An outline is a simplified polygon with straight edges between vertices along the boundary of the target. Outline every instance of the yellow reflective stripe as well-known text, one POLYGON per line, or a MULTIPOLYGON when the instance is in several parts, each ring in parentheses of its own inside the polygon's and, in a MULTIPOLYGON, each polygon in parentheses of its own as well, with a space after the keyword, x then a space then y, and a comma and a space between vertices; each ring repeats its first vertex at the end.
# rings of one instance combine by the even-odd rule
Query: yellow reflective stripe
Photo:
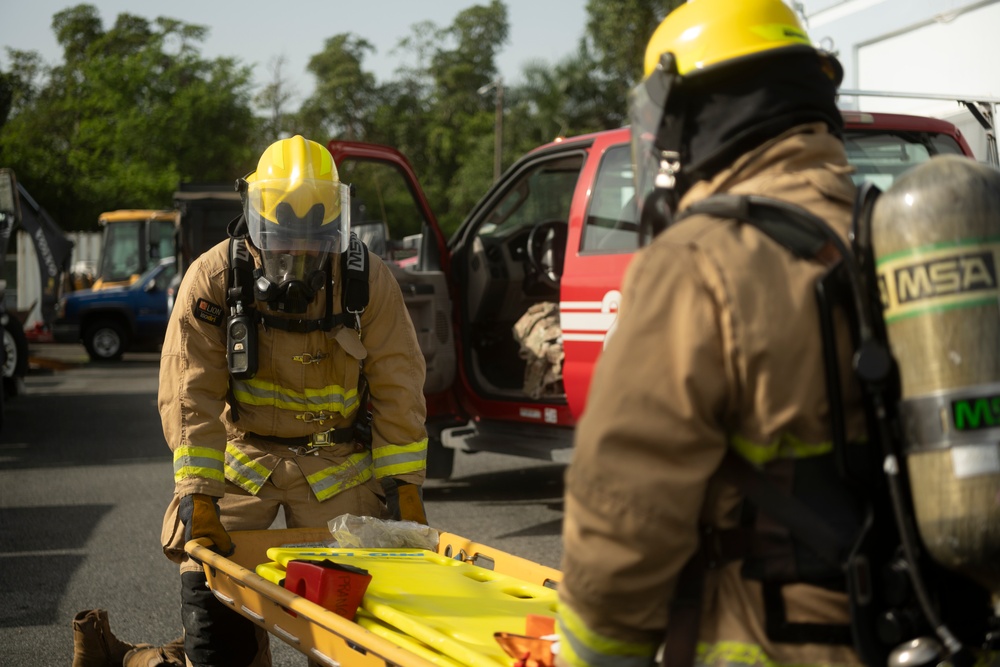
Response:
POLYGON ((175 482, 194 477, 217 481, 224 482, 224 456, 222 452, 209 447, 203 447, 184 445, 174 450, 173 459, 174 478, 175 482))
POLYGON ((723 667, 820 667, 841 667, 844 663, 832 663, 827 661, 812 663, 781 663, 774 660, 767 655, 761 646, 748 643, 732 641, 721 641, 713 644, 702 642, 698 642, 695 664, 700 666, 723 667))
POLYGON ((385 477, 421 471, 426 468, 427 446, 428 441, 426 438, 408 445, 385 445, 375 448, 373 452, 376 475, 379 479, 385 477))
POLYGON ((566 604, 560 604, 557 628, 560 639, 559 659, 574 667, 649 667, 657 649, 657 643, 626 642, 605 637, 589 630, 581 619, 566 604))
POLYGON ((344 463, 326 468, 305 478, 319 501, 325 500, 341 492, 365 482, 372 478, 373 472, 371 453, 366 451, 350 455, 344 463))
POLYGON ((808 443, 788 434, 783 434, 768 443, 759 443, 751 441, 738 435, 731 435, 730 440, 730 445, 736 453, 751 463, 758 465, 762 465, 777 459, 802 459, 831 453, 833 449, 832 442, 808 443))
POLYGON ((336 412, 346 417, 357 408, 358 398, 356 389, 346 390, 338 385, 331 385, 318 389, 306 389, 301 391, 282 387, 256 379, 246 380, 234 380, 232 384, 234 394, 238 401, 247 405, 268 406, 299 412, 318 411, 336 412))
POLYGON ((238 485, 250 493, 256 495, 271 473, 267 468, 252 460, 247 455, 240 451, 231 443, 227 443, 225 462, 225 468, 226 478, 238 485))

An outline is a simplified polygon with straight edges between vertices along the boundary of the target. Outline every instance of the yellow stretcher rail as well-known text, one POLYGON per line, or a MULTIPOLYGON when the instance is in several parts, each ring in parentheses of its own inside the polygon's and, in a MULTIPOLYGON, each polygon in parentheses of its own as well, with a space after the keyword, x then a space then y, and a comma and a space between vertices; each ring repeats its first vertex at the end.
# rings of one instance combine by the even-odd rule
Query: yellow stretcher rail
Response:
MULTIPOLYGON (((326 528, 232 532, 236 551, 229 559, 209 550, 207 539, 193 540, 186 545, 187 554, 204 565, 210 587, 219 599, 311 659, 329 667, 462 667, 459 663, 361 610, 355 623, 254 573, 256 567, 271 560, 267 554, 269 548, 292 545, 312 545, 331 542, 332 536, 326 528)), ((437 553, 533 584, 554 589, 561 576, 559 571, 449 533, 441 533, 437 553)))

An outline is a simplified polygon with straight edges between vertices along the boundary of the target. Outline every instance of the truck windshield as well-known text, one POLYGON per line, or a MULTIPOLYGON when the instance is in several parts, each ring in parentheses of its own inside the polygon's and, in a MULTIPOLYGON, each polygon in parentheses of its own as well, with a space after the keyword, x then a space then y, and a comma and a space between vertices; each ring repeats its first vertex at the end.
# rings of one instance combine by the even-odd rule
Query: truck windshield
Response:
POLYGON ((173 220, 149 220, 146 231, 147 218, 132 220, 117 220, 107 222, 105 227, 101 261, 98 275, 104 283, 128 282, 161 259, 175 256, 174 225, 173 220))
POLYGON ((845 131, 845 139, 848 161, 857 169, 852 177, 857 185, 866 181, 871 182, 884 191, 890 186, 897 177, 910 168, 928 160, 934 155, 945 154, 963 155, 963 151, 954 138, 944 134, 925 132, 870 132, 845 131))
POLYGON ((128 220, 109 223, 105 228, 102 257, 98 275, 106 282, 128 281, 133 275, 140 273, 141 269, 140 252, 140 232, 145 220, 128 220))

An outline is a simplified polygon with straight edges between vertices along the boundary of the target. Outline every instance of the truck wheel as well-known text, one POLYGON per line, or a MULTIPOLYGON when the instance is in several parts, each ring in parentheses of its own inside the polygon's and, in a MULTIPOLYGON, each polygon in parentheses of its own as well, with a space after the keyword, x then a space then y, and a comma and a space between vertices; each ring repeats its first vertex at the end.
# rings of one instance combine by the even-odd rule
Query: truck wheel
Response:
POLYGON ((4 319, 3 334, 3 344, 5 352, 5 357, 2 369, 3 383, 6 397, 18 395, 21 384, 28 371, 28 362, 29 350, 28 342, 21 323, 16 317, 8 313, 4 319))
POLYGON ((128 345, 128 335, 122 325, 112 320, 101 320, 89 326, 83 337, 83 343, 91 359, 95 361, 115 361, 120 360, 128 345))
POLYGON ((456 450, 450 448, 444 447, 439 437, 429 435, 428 440, 427 463, 426 477, 429 479, 439 479, 446 480, 450 478, 453 472, 456 450))

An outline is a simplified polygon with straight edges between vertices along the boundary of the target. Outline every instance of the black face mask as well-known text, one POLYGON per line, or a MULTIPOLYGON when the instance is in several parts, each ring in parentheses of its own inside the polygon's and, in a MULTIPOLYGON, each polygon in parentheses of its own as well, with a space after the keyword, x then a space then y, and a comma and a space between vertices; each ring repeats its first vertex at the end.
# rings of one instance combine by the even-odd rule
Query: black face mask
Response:
POLYGON ((314 271, 304 280, 292 279, 274 283, 258 268, 255 272, 254 292, 257 299, 265 303, 273 310, 280 312, 292 314, 300 314, 305 313, 309 305, 327 282, 327 271, 314 271))

